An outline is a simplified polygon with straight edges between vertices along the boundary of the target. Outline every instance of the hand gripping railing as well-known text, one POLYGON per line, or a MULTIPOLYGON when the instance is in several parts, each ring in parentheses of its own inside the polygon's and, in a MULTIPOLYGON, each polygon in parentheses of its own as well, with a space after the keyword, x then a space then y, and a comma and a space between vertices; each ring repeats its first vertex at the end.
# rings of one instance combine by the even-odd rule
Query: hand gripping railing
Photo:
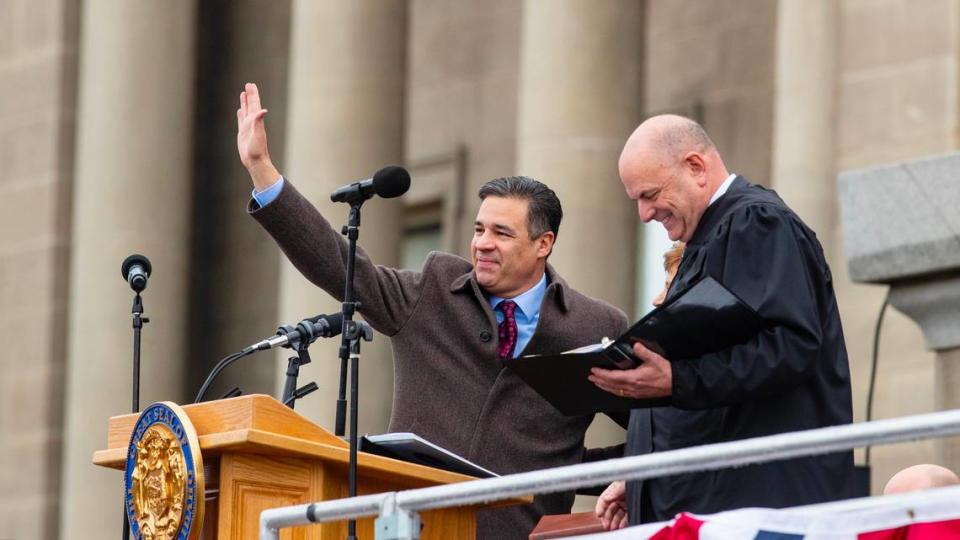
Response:
POLYGON ((618 480, 638 480, 691 472, 720 469, 796 457, 829 453, 867 446, 933 438, 960 434, 960 409, 933 413, 787 433, 590 463, 567 466, 468 482, 271 509, 260 513, 260 540, 278 540, 280 528, 285 527, 379 515, 375 528, 377 540, 416 540, 419 536, 418 511, 483 503, 526 495, 562 491, 605 484, 618 480))

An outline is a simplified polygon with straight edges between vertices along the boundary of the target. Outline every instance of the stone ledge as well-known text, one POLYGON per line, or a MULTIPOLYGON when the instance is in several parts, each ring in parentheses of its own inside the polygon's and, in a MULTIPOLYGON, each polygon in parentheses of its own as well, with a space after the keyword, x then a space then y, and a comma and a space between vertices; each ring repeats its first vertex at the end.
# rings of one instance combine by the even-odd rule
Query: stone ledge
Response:
POLYGON ((891 287, 889 301, 892 306, 915 321, 922 329, 928 349, 940 351, 960 347, 960 283, 960 272, 952 275, 944 275, 908 283, 900 283, 891 287))
POLYGON ((851 278, 855 281, 887 283, 960 269, 960 185, 960 152, 913 161, 844 172, 838 177, 844 239, 851 278))

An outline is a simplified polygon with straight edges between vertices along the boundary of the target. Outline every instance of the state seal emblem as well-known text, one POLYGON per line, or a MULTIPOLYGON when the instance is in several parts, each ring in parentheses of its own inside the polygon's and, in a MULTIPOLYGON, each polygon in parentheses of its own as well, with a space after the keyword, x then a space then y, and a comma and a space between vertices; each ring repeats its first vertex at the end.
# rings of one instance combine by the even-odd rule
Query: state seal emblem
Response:
POLYGON ((133 430, 128 448, 125 476, 125 506, 133 538, 140 540, 197 540, 202 526, 204 503, 204 480, 202 460, 197 436, 192 424, 183 410, 173 402, 157 402, 142 411, 133 430))

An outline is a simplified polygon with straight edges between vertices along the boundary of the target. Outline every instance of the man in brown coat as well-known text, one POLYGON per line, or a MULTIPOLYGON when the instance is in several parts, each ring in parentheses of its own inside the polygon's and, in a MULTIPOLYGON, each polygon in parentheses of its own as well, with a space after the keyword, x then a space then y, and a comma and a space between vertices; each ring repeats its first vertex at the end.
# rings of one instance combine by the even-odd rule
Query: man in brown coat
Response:
MULTIPOLYGON (((389 431, 414 432, 500 475, 567 465, 608 455, 604 450, 585 452, 584 435, 594 416, 565 417, 501 364, 523 353, 557 353, 619 335, 628 327, 624 313, 614 307, 576 292, 546 263, 556 238, 563 211, 554 192, 539 182, 522 176, 493 180, 480 189, 481 204, 471 245, 472 262, 447 253, 431 252, 419 273, 376 265, 358 248, 355 272, 356 295, 364 319, 379 332, 390 337, 395 357, 394 401, 389 431)), ((238 152, 255 185, 249 211, 274 238, 289 259, 306 278, 340 300, 343 296, 347 243, 277 170, 269 158, 259 95, 255 84, 246 84, 238 112, 238 152)), ((541 515, 570 512, 573 492, 538 495, 532 505, 480 512, 477 537, 525 539, 541 515)))

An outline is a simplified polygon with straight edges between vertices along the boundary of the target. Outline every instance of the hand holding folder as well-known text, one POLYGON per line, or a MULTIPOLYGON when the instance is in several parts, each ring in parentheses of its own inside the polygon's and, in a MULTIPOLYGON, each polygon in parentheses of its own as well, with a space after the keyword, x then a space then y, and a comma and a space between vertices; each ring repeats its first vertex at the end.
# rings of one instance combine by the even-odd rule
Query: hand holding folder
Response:
POLYGON ((639 361, 633 353, 633 345, 638 342, 672 362, 693 359, 746 342, 763 328, 763 320, 753 309, 708 275, 650 312, 619 337, 559 354, 525 356, 515 359, 504 359, 504 364, 565 415, 576 415, 629 410, 634 408, 669 405, 669 398, 653 399, 636 399, 615 395, 601 389, 588 380, 591 368, 616 369, 633 369, 639 361))
POLYGON ((605 369, 597 367, 592 368, 588 380, 606 392, 624 397, 639 399, 655 399, 671 397, 673 388, 672 379, 673 373, 671 363, 661 355, 638 342, 633 345, 632 352, 638 363, 635 367, 620 369, 605 369))

